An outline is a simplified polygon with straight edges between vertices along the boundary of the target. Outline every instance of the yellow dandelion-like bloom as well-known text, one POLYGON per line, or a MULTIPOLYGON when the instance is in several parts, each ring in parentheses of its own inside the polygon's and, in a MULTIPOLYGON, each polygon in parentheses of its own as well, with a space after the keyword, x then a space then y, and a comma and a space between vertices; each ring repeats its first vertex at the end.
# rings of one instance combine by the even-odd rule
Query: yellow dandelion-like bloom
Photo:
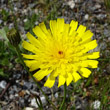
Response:
POLYGON ((47 29, 44 23, 44 22, 33 28, 33 31, 37 37, 36 39, 32 34, 28 32, 27 35, 29 42, 25 41, 23 43, 23 47, 27 50, 33 53, 32 55, 23 54, 24 59, 25 58, 29 60, 25 60, 26 65, 30 68, 30 71, 33 71, 39 68, 41 69, 35 73, 34 76, 38 81, 42 79, 46 76, 48 76, 48 78, 44 86, 51 88, 54 84, 55 80, 58 76, 58 87, 59 87, 65 83, 67 84, 67 87, 72 81, 76 82, 77 81, 83 77, 88 78, 91 73, 91 71, 87 68, 97 68, 98 62, 96 59, 99 57, 99 52, 88 53, 88 51, 89 51, 97 47, 97 43, 96 40, 92 40, 91 38, 94 34, 89 30, 86 31, 86 27, 82 25, 81 24, 78 28, 78 22, 72 20, 70 24, 66 24, 63 19, 58 18, 57 20, 50 20, 50 29, 47 29))

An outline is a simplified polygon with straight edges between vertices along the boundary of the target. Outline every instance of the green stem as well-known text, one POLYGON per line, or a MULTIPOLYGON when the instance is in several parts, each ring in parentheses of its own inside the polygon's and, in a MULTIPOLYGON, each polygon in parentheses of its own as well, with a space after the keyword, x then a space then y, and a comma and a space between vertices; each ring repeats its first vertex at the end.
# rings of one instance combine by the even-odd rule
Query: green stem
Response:
POLYGON ((66 82, 64 85, 64 95, 62 103, 59 109, 59 110, 63 110, 64 102, 65 104, 66 94, 66 82))
POLYGON ((40 105, 40 110, 43 110, 43 107, 42 102, 39 96, 38 98, 40 105))
POLYGON ((37 105, 38 105, 38 106, 40 110, 40 105, 37 99, 39 99, 35 97, 37 105))
POLYGON ((44 92, 39 85, 36 80, 33 76, 29 71, 23 60, 22 56, 20 52, 19 46, 17 46, 15 47, 19 58, 20 58, 21 62, 26 70, 29 74, 30 76, 33 80, 39 89, 45 97, 47 101, 51 104, 52 104, 53 108, 56 109, 55 105, 50 101, 44 92))

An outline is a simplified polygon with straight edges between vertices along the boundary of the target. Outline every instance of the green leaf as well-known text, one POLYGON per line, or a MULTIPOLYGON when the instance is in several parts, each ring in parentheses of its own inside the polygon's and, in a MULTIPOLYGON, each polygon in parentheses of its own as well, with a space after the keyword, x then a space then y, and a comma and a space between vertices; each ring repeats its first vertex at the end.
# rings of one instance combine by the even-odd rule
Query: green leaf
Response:
POLYGON ((9 61, 8 58, 4 58, 3 60, 2 58, 1 64, 4 66, 8 66, 9 65, 9 61))
POLYGON ((4 73, 3 69, 0 69, 0 76, 8 78, 9 76, 9 75, 4 73))
POLYGON ((5 28, 0 29, 0 35, 6 42, 7 44, 8 40, 7 35, 6 34, 8 30, 8 27, 3 27, 5 28))

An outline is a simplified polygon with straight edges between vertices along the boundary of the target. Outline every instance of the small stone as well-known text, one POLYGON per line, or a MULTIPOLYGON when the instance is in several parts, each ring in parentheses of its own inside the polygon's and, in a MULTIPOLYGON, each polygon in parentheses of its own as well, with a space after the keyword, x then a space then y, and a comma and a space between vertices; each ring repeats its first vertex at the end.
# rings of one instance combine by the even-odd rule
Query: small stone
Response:
POLYGON ((4 80, 3 79, 0 83, 0 88, 5 89, 7 84, 8 83, 4 80))
POLYGON ((18 11, 17 7, 14 7, 14 11, 18 11))
POLYGON ((23 107, 27 106, 28 103, 27 100, 26 101, 23 97, 19 97, 19 106, 23 108, 23 107))
POLYGON ((49 94, 47 95, 51 94, 51 92, 49 88, 43 86, 42 89, 45 93, 45 94, 49 94))
POLYGON ((16 93, 15 96, 16 97, 20 96, 16 93))
POLYGON ((101 50, 105 50, 107 46, 108 45, 104 42, 100 43, 100 48, 101 50))
POLYGON ((46 105, 47 101, 46 103, 46 100, 44 96, 42 96, 40 97, 43 105, 46 105))
POLYGON ((25 22, 26 22, 29 20, 27 19, 22 20, 25 22))
POLYGON ((106 57, 110 56, 110 50, 105 50, 105 53, 104 53, 106 57))
POLYGON ((38 106, 36 102, 36 99, 34 97, 31 101, 31 106, 36 107, 34 108, 38 108, 38 106))
POLYGON ((18 89, 16 85, 13 85, 13 90, 17 92, 18 92, 18 89))
POLYGON ((84 17, 86 21, 87 19, 88 21, 89 16, 87 13, 84 17))
POLYGON ((24 87, 25 87, 30 90, 31 88, 32 90, 33 84, 30 82, 28 82, 24 81, 24 87))
POLYGON ((110 63, 106 68, 107 73, 109 73, 110 75, 110 63))
POLYGON ((30 89, 31 94, 36 95, 40 96, 39 95, 39 92, 31 90, 30 89))
POLYGON ((35 110, 35 109, 30 107, 26 107, 25 110, 35 110))
POLYGON ((18 79, 22 78, 21 77, 21 74, 15 74, 17 73, 13 74, 13 78, 18 79))
POLYGON ((55 93, 55 98, 58 98, 58 93, 55 93))
POLYGON ((108 39, 108 42, 110 42, 110 36, 108 39))
POLYGON ((9 29, 13 28, 14 26, 14 24, 12 23, 9 24, 9 29))
POLYGON ((28 10, 26 9, 25 8, 22 12, 22 14, 25 14, 26 15, 28 10))
POLYGON ((105 14, 100 14, 96 16, 98 18, 96 19, 102 20, 108 16, 105 14))
POLYGON ((92 105, 93 109, 97 110, 98 109, 100 108, 101 102, 98 100, 97 100, 93 102, 92 105))
POLYGON ((105 37, 110 38, 110 34, 109 30, 105 29, 104 28, 104 33, 105 37))
POLYGON ((72 10, 75 6, 75 2, 72 0, 68 1, 67 3, 70 7, 72 10))
POLYGON ((11 94, 9 97, 11 100, 14 99, 14 95, 11 94))
POLYGON ((95 7, 95 9, 100 9, 101 7, 101 5, 100 4, 96 4, 95 7))
POLYGON ((3 21, 0 19, 0 23, 1 25, 3 21))

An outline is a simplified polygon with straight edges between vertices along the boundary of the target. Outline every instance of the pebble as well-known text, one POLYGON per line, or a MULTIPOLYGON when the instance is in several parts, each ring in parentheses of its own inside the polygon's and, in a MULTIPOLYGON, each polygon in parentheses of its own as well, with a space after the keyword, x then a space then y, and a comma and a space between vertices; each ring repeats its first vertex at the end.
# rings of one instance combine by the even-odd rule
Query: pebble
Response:
POLYGON ((110 42, 110 37, 109 35, 108 42, 110 42))
POLYGON ((15 85, 13 85, 13 89, 15 92, 19 92, 17 86, 15 85))
POLYGON ((1 25, 3 21, 0 19, 0 23, 1 25))
POLYGON ((58 92, 55 93, 55 98, 58 98, 58 92))
POLYGON ((23 110, 34 110, 36 109, 29 107, 27 107, 23 110))
POLYGON ((110 74, 110 63, 106 68, 107 73, 110 74))
POLYGON ((22 20, 25 22, 26 22, 29 20, 27 19, 22 20))
POLYGON ((89 105, 89 104, 86 98, 82 100, 80 97, 76 97, 75 100, 75 102, 76 110, 89 110, 87 109, 89 105))
POLYGON ((51 92, 49 88, 43 86, 42 89, 45 93, 45 94, 49 94, 47 95, 51 94, 51 92))
POLYGON ((95 101, 91 104, 94 110, 96 110, 100 108, 101 102, 98 100, 95 101))
POLYGON ((96 8, 94 9, 100 9, 101 7, 101 5, 100 4, 96 4, 94 7, 96 8))
POLYGON ((35 95, 39 95, 39 92, 31 90, 30 89, 31 94, 35 95))
POLYGON ((5 89, 7 84, 8 83, 4 80, 3 79, 0 83, 0 88, 5 89))
POLYGON ((105 50, 104 54, 105 54, 106 57, 110 56, 110 50, 105 50))
POLYGON ((101 50, 105 50, 107 46, 108 45, 104 42, 100 43, 100 48, 101 50))
POLYGON ((10 100, 14 99, 14 95, 11 94, 9 97, 9 99, 12 99, 10 100))
POLYGON ((24 85, 23 86, 30 90, 31 88, 32 90, 33 84, 32 83, 24 81, 24 85))
POLYGON ((87 19, 88 21, 89 16, 87 13, 84 17, 86 21, 87 19))
POLYGON ((17 7, 14 7, 14 11, 18 12, 16 11, 18 11, 17 7))
POLYGON ((19 97, 19 105, 21 108, 25 107, 28 103, 27 104, 27 100, 23 99, 25 98, 19 97))
POLYGON ((16 79, 20 79, 21 78, 21 74, 15 74, 17 73, 13 74, 13 78, 16 79))
POLYGON ((97 17, 97 19, 102 20, 106 18, 108 16, 105 14, 99 14, 95 17, 97 17))
POLYGON ((75 6, 75 2, 72 0, 68 1, 67 3, 70 7, 72 10, 75 6))
POLYGON ((15 96, 16 97, 20 96, 16 93, 15 96))
POLYGON ((31 104, 30 105, 36 108, 38 108, 38 106, 36 102, 36 99, 34 98, 32 99, 31 100, 31 104))
POLYGON ((106 38, 110 37, 110 33, 108 29, 104 29, 104 33, 105 37, 108 37, 106 38))
POLYGON ((43 105, 46 105, 47 103, 47 102, 44 96, 42 96, 40 97, 43 105))

